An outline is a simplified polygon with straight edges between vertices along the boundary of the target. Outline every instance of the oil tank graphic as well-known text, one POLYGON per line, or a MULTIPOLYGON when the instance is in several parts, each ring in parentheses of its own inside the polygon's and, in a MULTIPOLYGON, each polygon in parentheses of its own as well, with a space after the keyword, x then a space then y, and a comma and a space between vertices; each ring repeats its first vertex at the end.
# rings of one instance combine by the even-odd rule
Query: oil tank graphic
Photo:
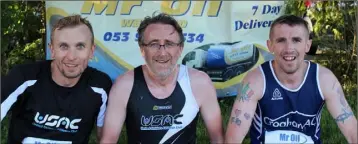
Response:
POLYGON ((239 41, 240 42, 227 43, 209 44, 201 46, 186 54, 183 59, 182 63, 190 67, 206 72, 210 77, 214 81, 222 82, 230 79, 245 72, 255 65, 258 59, 259 54, 256 46, 251 43, 247 43, 239 41))

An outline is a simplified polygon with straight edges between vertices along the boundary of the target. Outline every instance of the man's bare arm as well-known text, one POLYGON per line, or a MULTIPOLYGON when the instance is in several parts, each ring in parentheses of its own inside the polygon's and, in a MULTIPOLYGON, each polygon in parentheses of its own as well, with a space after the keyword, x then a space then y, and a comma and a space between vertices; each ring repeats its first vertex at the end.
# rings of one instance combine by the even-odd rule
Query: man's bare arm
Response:
POLYGON ((231 114, 226 132, 225 139, 225 143, 241 143, 245 137, 251 125, 252 120, 254 116, 256 108, 258 101, 262 96, 264 84, 262 75, 260 69, 256 67, 256 69, 248 73, 246 77, 242 81, 239 87, 237 96, 232 109, 231 114))
POLYGON ((100 108, 100 113, 98 114, 96 124, 97 122, 97 130, 96 128, 97 134, 97 143, 99 143, 101 139, 102 135, 103 128, 105 115, 106 109, 108 102, 108 97, 111 89, 113 85, 112 81, 108 75, 107 74, 106 78, 101 78, 105 81, 106 81, 103 86, 103 90, 104 89, 106 93, 106 97, 107 97, 105 101, 102 104, 100 108), (104 112, 101 110, 105 110, 104 112))
POLYGON ((203 73, 204 72, 190 70, 194 74, 191 76, 192 82, 192 87, 194 95, 196 95, 198 100, 198 103, 200 103, 200 112, 210 137, 211 143, 223 143, 224 141, 224 134, 223 130, 222 121, 221 111, 218 102, 215 88, 213 85, 211 80, 207 74, 203 73))
POLYGON ((334 118, 338 126, 348 142, 351 143, 357 143, 357 121, 346 99, 341 85, 337 79, 331 71, 326 68, 322 67, 320 67, 320 85, 322 89, 322 92, 326 102, 328 110, 333 118, 334 118))
POLYGON ((126 115, 126 107, 129 97, 133 84, 134 75, 133 71, 130 71, 126 73, 117 78, 110 92, 109 96, 107 109, 103 128, 102 137, 100 142, 101 144, 116 143, 118 141, 122 127, 125 121, 126 115))

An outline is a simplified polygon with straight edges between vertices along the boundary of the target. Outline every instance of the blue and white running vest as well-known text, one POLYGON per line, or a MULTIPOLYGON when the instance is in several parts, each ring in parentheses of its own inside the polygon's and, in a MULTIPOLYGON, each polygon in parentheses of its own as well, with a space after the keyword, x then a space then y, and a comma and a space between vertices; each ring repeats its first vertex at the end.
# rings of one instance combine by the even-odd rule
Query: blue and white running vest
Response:
POLYGON ((320 134, 320 122, 322 109, 324 105, 324 98, 319 86, 318 71, 319 73, 318 64, 308 61, 304 61, 308 63, 308 67, 304 77, 304 79, 300 86, 296 89, 289 89, 280 83, 273 70, 272 61, 268 61, 259 66, 264 78, 264 86, 263 97, 259 100, 255 114, 251 126, 250 131, 251 143, 255 144, 262 143, 321 143, 320 134))

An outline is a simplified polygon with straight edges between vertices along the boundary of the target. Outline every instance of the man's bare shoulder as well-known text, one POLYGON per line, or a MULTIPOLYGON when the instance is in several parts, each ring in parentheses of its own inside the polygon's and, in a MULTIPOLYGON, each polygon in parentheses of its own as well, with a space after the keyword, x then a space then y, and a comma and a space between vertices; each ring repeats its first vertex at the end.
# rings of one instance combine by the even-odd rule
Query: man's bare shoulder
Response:
POLYGON ((317 65, 319 68, 319 74, 318 72, 319 78, 319 83, 324 90, 328 85, 328 87, 333 84, 333 82, 337 81, 337 79, 333 72, 329 69, 323 66, 319 65, 317 65))
POLYGON ((329 77, 330 78, 334 78, 335 76, 331 70, 321 65, 317 64, 317 65, 319 68, 319 75, 321 80, 325 80, 324 79, 329 77))
POLYGON ((130 70, 117 77, 116 81, 121 82, 128 82, 133 81, 134 77, 134 70, 130 70))
POLYGON ((192 68, 189 68, 188 66, 188 71, 190 79, 191 79, 192 83, 196 84, 196 86, 199 86, 203 84, 203 85, 207 85, 211 83, 212 82, 210 78, 205 72, 192 68))
POLYGON ((326 98, 330 95, 328 94, 332 92, 333 88, 337 82, 339 83, 338 79, 336 77, 333 72, 329 69, 323 66, 319 65, 316 65, 319 67, 319 71, 318 75, 319 77, 318 82, 319 80, 319 85, 322 91, 322 93, 326 100, 326 98))
POLYGON ((252 83, 263 83, 264 81, 263 73, 260 68, 261 67, 257 67, 253 69, 249 71, 248 71, 244 79, 246 81, 248 81, 252 83))
POLYGON ((117 77, 117 78, 114 84, 111 89, 110 94, 109 93, 110 100, 109 104, 116 105, 117 105, 120 107, 126 108, 128 100, 130 96, 130 92, 131 93, 134 81, 134 71, 132 70, 130 70, 128 71, 117 77))
POLYGON ((247 72, 245 76, 241 82, 241 86, 239 88, 238 92, 239 96, 241 94, 247 93, 247 91, 252 90, 252 98, 256 100, 257 100, 261 99, 264 93, 265 85, 265 79, 262 72, 260 67, 257 67, 247 72), (244 87, 246 89, 243 91, 244 87))
POLYGON ((204 103, 212 102, 215 98, 216 100, 216 91, 214 86, 210 78, 205 72, 197 70, 193 68, 188 68, 188 74, 189 74, 192 91, 199 107, 202 107, 204 103))
POLYGON ((134 70, 130 70, 126 72, 116 78, 115 83, 115 87, 118 88, 124 89, 131 88, 133 86, 134 78, 134 70))

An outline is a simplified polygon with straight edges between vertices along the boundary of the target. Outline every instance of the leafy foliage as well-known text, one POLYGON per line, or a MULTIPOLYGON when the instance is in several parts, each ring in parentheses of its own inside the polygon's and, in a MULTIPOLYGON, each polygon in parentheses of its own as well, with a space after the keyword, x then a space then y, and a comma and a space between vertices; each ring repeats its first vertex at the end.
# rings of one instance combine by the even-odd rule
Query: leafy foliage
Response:
MULTIPOLYGON (((14 65, 23 63, 27 62, 31 62, 45 58, 45 18, 45 5, 44 1, 2 1, 1 4, 1 71, 1 75, 5 75, 14 65)), ((7 114, 9 115, 1 122, 1 137, 3 137, 1 144, 6 143, 7 136, 9 123, 9 118, 11 114, 7 114)))
POLYGON ((45 5, 44 1, 7 1, 1 3, 1 11, 2 9, 1 18, 2 18, 1 25, 1 36, 2 40, 1 45, 1 73, 2 75, 6 74, 9 69, 13 66, 17 64, 34 61, 45 58, 45 47, 44 43, 45 37, 45 5))
MULTIPOLYGON (((316 61, 322 64, 332 70, 335 75, 337 76, 341 83, 350 83, 355 84, 357 81, 357 58, 356 47, 357 43, 356 34, 357 33, 356 26, 356 14, 357 2, 353 1, 316 1, 314 6, 308 9, 307 10, 308 15, 311 19, 313 23, 313 28, 315 35, 313 40, 318 42, 320 47, 323 52, 321 57, 326 57, 324 58, 316 59, 316 61)), ((303 1, 288 0, 290 1, 286 1, 286 13, 301 16, 306 12, 306 8, 303 3, 305 2, 303 1)))
POLYGON ((292 14, 298 16, 303 16, 304 12, 305 14, 306 8, 304 4, 304 1, 290 0, 288 1, 283 2, 285 3, 285 13, 288 14, 292 14))

